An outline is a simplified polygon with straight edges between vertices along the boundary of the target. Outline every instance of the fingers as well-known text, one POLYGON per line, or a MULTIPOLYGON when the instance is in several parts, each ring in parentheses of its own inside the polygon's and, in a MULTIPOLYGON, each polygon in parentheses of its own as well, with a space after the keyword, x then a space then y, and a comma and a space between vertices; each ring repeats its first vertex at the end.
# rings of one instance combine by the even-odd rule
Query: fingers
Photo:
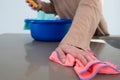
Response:
POLYGON ((36 9, 33 5, 29 3, 29 5, 33 10, 37 10, 36 9))
POLYGON ((86 51, 82 51, 84 52, 82 53, 85 58, 86 58, 87 62, 90 62, 93 61, 98 59, 94 56, 90 54, 86 51))
POLYGON ((82 64, 83 62, 83 65, 86 65, 88 62, 87 58, 80 53, 79 52, 78 56, 75 57, 81 61, 82 64))
POLYGON ((58 57, 64 64, 66 59, 66 54, 69 54, 78 59, 82 62, 80 63, 84 63, 82 64, 85 65, 89 62, 92 61, 97 60, 97 58, 90 54, 86 51, 79 49, 73 46, 67 45, 59 45, 61 46, 57 47, 55 51, 58 53, 58 57))
POLYGON ((91 55, 88 51, 84 51, 84 49, 82 54, 86 57, 88 61, 92 61, 98 59, 93 55, 91 55))
POLYGON ((83 51, 73 46, 65 46, 68 48, 63 47, 64 51, 69 54, 70 54, 81 61, 84 65, 88 63, 88 61, 83 52, 83 51))
POLYGON ((89 57, 85 57, 88 55, 84 54, 86 53, 82 51, 84 50, 81 50, 75 47, 71 46, 70 48, 66 48, 65 51, 66 53, 70 54, 81 61, 81 64, 82 62, 84 66, 85 65, 90 61, 87 59, 89 57))
POLYGON ((33 7, 33 5, 31 3, 27 4, 31 7, 33 7))
POLYGON ((34 10, 38 10, 39 8, 39 7, 35 2, 34 5, 32 1, 32 3, 27 0, 26 1, 30 7, 34 10))
POLYGON ((26 0, 27 3, 30 3, 28 2, 30 1, 26 0))
POLYGON ((96 57, 95 57, 87 52, 87 51, 82 50, 77 48, 73 46, 65 45, 64 46, 63 44, 62 49, 65 53, 70 54, 78 59, 85 65, 89 62, 92 61, 96 60, 96 57))
POLYGON ((87 51, 81 50, 80 49, 75 50, 78 52, 76 52, 77 54, 76 54, 77 55, 76 58, 78 58, 83 63, 83 65, 86 65, 89 62, 96 60, 96 58, 94 56, 90 54, 87 51), (78 51, 77 50, 78 50, 78 51))
POLYGON ((57 47, 55 51, 57 52, 58 56, 58 57, 60 60, 61 61, 63 62, 61 63, 65 63, 66 59, 66 55, 65 54, 62 50, 62 49, 58 47, 58 49, 57 47))
POLYGON ((34 7, 33 5, 29 3, 29 6, 34 10, 38 10, 38 7, 34 7))

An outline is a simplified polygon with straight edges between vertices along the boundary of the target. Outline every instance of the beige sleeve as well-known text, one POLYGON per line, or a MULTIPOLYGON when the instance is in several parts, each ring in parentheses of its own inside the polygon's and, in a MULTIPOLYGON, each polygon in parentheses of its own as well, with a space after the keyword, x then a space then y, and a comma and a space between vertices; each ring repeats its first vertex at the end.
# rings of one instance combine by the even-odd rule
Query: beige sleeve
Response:
POLYGON ((63 39, 60 44, 67 44, 71 45, 84 49, 88 49, 90 45, 90 41, 94 34, 97 28, 101 18, 102 12, 102 5, 100 0, 81 0, 78 7, 74 18, 71 27, 66 35, 63 39))
POLYGON ((51 3, 41 2, 42 8, 43 11, 47 13, 52 13, 56 14, 56 12, 54 8, 54 6, 52 2, 51 3))
POLYGON ((102 16, 97 29, 95 33, 95 36, 109 36, 110 35, 108 29, 108 27, 103 15, 102 16))

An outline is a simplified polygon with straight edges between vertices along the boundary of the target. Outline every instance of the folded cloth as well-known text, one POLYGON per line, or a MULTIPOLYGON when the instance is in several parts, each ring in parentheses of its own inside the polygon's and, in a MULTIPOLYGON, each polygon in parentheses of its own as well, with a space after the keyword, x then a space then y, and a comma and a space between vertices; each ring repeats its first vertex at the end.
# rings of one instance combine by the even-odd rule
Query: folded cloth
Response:
POLYGON ((55 14, 52 14, 48 13, 50 14, 43 12, 45 11, 40 11, 42 10, 38 11, 37 16, 37 18, 35 19, 40 20, 55 20, 55 14))
MULTIPOLYGON (((97 73, 106 74, 116 74, 120 73, 120 72, 117 68, 117 65, 115 65, 109 62, 104 62, 99 60, 95 60, 87 63, 88 64, 84 66, 81 62, 81 61, 73 57, 72 55, 68 54, 66 56, 66 60, 64 64, 60 61, 58 56, 57 52, 54 51, 50 56, 49 59, 60 64, 64 66, 74 66, 74 69, 75 71, 78 75, 80 79, 84 80, 88 80, 94 77, 97 73)), ((90 54, 94 56, 95 56, 93 52, 89 50, 87 51, 89 55, 90 54)))

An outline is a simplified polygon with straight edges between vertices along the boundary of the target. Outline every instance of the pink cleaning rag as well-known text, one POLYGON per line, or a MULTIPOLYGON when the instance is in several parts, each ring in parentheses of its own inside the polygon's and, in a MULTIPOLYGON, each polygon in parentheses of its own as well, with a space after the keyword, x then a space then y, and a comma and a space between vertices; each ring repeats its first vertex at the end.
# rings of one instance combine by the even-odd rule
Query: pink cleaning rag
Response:
MULTIPOLYGON (((88 62, 86 66, 83 65, 80 61, 69 54, 66 55, 66 62, 64 64, 59 60, 58 55, 55 51, 54 51, 49 58, 51 60, 60 64, 64 66, 71 66, 75 65, 74 68, 75 71, 78 75, 80 79, 84 80, 88 80, 94 77, 97 73, 108 74, 116 74, 120 73, 120 72, 117 68, 117 66, 109 62, 103 62, 99 60, 95 60, 95 61, 88 62)), ((88 51, 89 54, 93 55, 95 54, 91 51, 88 51)))

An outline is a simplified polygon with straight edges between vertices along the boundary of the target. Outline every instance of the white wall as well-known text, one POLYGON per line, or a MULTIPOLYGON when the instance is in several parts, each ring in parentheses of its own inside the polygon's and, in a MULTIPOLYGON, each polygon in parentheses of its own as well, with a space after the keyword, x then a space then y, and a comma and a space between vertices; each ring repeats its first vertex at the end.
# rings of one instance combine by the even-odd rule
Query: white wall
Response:
POLYGON ((27 5, 25 2, 25 0, 0 0, 0 11, 1 9, 0 14, 0 33, 20 33, 27 32, 23 30, 24 23, 24 19, 26 18, 30 18, 35 17, 36 13, 36 12, 31 10, 27 5))
POLYGON ((103 12, 108 25, 108 29, 110 33, 110 34, 115 35, 120 35, 120 0, 104 0, 105 2, 103 12))
MULTIPOLYGON (((30 9, 25 2, 25 0, 0 0, 0 34, 5 33, 25 33, 30 31, 26 31, 23 29, 24 25, 24 19, 27 18, 35 18, 36 14, 36 12, 30 9)), ((120 30, 119 32, 120 28, 120 18, 119 13, 120 15, 120 9, 119 9, 120 7, 119 2, 120 4, 120 0, 105 0, 104 11, 104 15, 107 21, 108 25, 109 29, 108 27, 110 33, 114 35, 120 35, 120 30)), ((45 0, 47 1, 49 0, 45 0)))

